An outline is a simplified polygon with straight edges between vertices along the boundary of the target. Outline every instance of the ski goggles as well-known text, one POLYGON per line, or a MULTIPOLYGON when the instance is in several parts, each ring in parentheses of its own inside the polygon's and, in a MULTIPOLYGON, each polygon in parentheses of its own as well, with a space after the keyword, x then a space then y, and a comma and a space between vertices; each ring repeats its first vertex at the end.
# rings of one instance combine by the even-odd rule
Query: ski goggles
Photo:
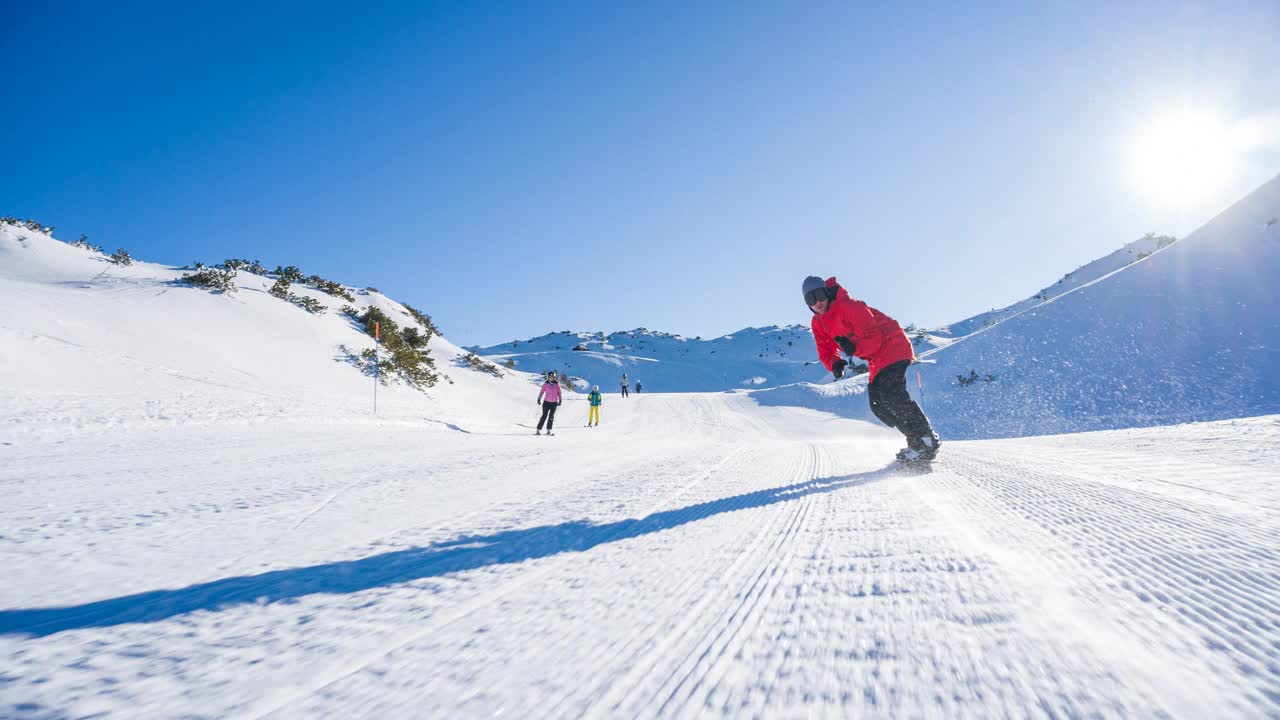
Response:
POLYGON ((819 288, 806 293, 804 297, 806 304, 811 307, 822 301, 829 299, 826 288, 819 288))

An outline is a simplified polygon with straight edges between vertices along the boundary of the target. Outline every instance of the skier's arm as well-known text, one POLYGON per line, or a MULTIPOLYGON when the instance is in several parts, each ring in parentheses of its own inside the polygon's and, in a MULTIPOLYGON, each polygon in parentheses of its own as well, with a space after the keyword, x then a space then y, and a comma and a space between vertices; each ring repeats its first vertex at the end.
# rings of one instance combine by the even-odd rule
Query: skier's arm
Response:
POLYGON ((536 402, 540 405, 542 404, 544 395, 546 391, 546 385, 544 384, 541 388, 536 402))
POLYGON ((819 359, 827 370, 831 371, 835 362, 838 358, 838 347, 836 343, 820 323, 813 323, 812 328, 819 359))

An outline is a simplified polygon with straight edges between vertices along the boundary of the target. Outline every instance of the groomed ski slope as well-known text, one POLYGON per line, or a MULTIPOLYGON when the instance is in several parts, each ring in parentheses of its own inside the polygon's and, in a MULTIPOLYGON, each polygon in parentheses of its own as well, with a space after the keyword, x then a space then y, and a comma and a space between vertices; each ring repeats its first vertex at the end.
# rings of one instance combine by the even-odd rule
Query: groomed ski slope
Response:
POLYGON ((556 438, 536 437, 528 426, 461 432, 441 425, 273 423, 78 432, 0 445, 0 560, 0 716, 6 717, 736 717, 1275 717, 1280 705, 1280 416, 1160 428, 947 444, 933 473, 909 474, 884 467, 899 444, 891 430, 806 409, 759 406, 746 394, 606 396, 602 428, 585 429, 585 402, 566 402, 556 438))

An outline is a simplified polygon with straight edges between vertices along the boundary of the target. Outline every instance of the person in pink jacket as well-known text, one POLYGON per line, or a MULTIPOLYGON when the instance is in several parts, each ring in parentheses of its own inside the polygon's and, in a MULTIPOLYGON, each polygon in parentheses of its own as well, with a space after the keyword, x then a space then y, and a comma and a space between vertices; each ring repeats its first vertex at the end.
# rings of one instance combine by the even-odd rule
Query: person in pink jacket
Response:
POLYGON ((548 435, 553 435, 552 428, 556 410, 562 401, 561 387, 555 372, 547 372, 547 381, 542 385, 537 401, 543 410, 535 434, 541 435, 545 423, 548 435))

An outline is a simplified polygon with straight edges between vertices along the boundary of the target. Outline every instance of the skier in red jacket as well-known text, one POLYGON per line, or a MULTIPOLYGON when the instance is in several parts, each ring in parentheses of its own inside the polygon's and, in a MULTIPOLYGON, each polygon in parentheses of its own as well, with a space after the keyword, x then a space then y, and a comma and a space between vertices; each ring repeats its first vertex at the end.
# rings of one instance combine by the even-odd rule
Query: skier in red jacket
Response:
POLYGON ((865 359, 868 363, 870 379, 868 393, 871 409, 878 419, 903 433, 909 445, 896 456, 900 462, 929 462, 936 456, 941 441, 923 411, 908 393, 906 386, 906 370, 915 360, 913 347, 901 327, 896 321, 862 302, 851 298, 834 276, 824 281, 815 275, 804 279, 802 288, 806 304, 813 314, 811 325, 820 361, 838 380, 842 378, 847 364, 840 353, 865 359))

